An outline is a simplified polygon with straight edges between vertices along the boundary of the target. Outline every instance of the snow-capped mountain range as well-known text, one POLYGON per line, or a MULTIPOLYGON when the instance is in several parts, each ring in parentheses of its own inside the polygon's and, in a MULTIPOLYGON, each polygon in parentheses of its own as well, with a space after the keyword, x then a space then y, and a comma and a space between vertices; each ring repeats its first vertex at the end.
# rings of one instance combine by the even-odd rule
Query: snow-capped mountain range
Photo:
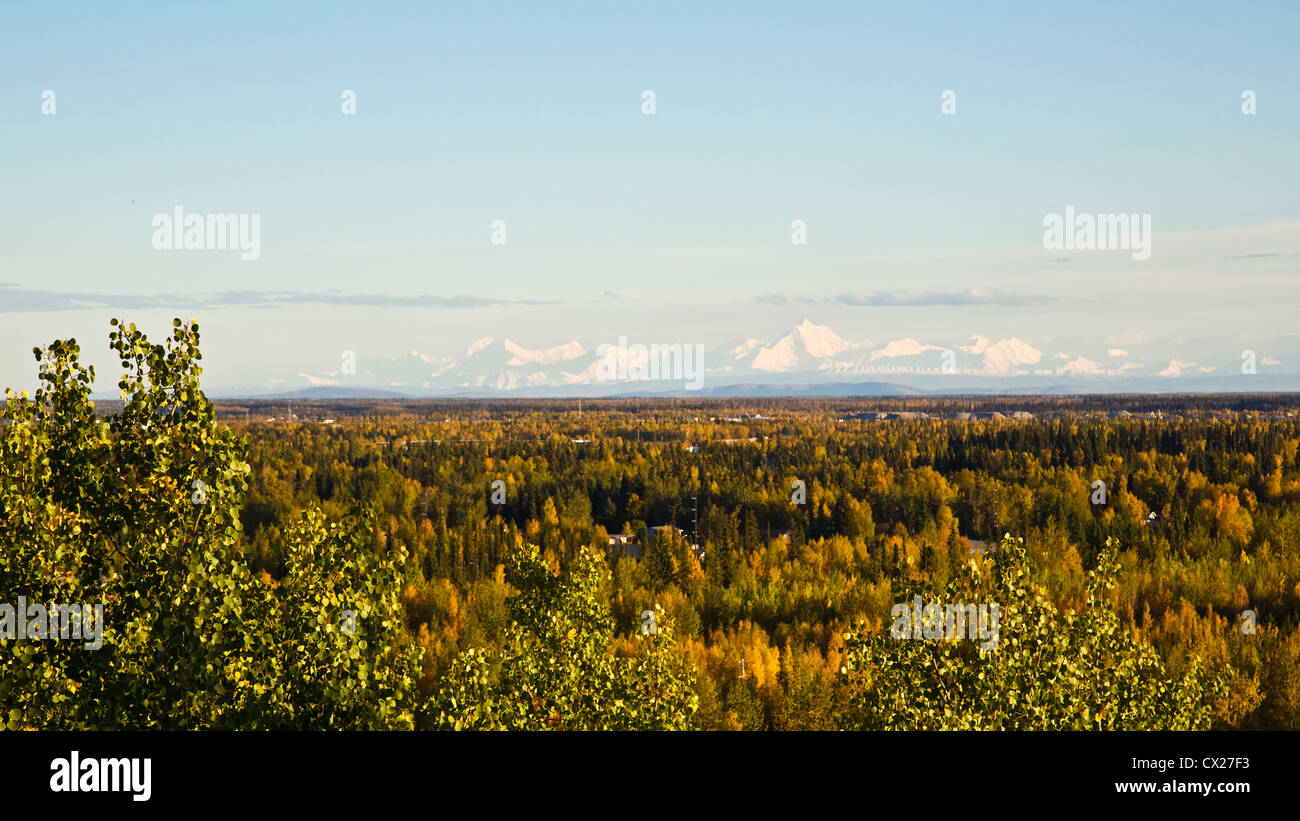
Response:
POLYGON ((507 338, 483 337, 450 355, 434 356, 414 351, 395 359, 362 359, 329 373, 299 373, 296 379, 278 380, 282 392, 296 388, 313 395, 354 395, 369 390, 418 396, 507 395, 597 396, 711 393, 738 395, 750 388, 753 394, 1040 392, 1255 391, 1300 389, 1299 356, 1279 356, 1277 350, 1251 351, 1229 340, 1215 345, 1217 356, 1194 359, 1175 343, 1146 343, 1143 347, 1080 343, 1076 349, 1048 349, 1014 337, 993 338, 975 333, 960 339, 923 341, 907 337, 877 342, 846 340, 829 327, 805 319, 775 339, 748 338, 701 350, 698 361, 691 345, 647 351, 624 339, 585 344, 575 339, 547 348, 530 349, 507 338), (688 389, 694 359, 703 365, 698 391, 688 389), (656 366, 652 375, 637 366, 656 366))

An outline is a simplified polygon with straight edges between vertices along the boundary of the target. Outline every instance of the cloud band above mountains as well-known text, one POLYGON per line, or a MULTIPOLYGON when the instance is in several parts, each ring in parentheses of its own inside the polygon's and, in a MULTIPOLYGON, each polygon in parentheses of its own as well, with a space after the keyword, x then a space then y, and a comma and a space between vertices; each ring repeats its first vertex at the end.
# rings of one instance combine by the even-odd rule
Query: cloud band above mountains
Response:
POLYGON ((961 290, 916 292, 910 291, 878 291, 855 293, 843 293, 818 300, 805 297, 796 297, 778 293, 755 297, 754 303, 781 306, 821 302, 853 307, 917 307, 990 305, 1007 306, 1032 306, 1055 303, 1057 299, 1040 295, 1024 294, 994 289, 970 288, 961 290))
POLYGON ((509 305, 542 305, 555 303, 543 300, 519 300, 467 295, 442 296, 424 295, 399 296, 380 294, 350 294, 337 292, 255 291, 228 291, 204 294, 111 294, 28 289, 0 283, 0 313, 8 313, 108 309, 182 308, 195 309, 230 307, 246 307, 257 308, 290 305, 315 304, 366 307, 383 307, 459 309, 509 305))

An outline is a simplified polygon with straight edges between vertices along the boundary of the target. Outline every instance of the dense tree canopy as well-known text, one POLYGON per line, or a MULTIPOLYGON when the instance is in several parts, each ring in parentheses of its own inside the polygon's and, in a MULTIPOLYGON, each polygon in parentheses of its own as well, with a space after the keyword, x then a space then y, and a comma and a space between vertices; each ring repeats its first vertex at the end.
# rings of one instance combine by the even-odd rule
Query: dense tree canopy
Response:
POLYGON ((89 651, 76 641, 7 641, 0 621, 0 722, 9 727, 287 727, 831 729, 837 727, 1300 727, 1300 422, 1273 399, 1224 410, 1190 397, 1177 417, 1080 414, 1073 399, 1025 398, 1024 405, 1054 418, 1014 420, 845 419, 865 400, 737 403, 632 400, 587 403, 581 413, 560 403, 431 402, 387 409, 375 404, 215 406, 201 393, 197 323, 177 321, 163 345, 115 321, 110 341, 122 364, 121 402, 90 402, 94 377, 72 339, 36 351, 42 385, 33 397, 9 393, 0 416, 0 589, 7 601, 104 604, 103 648, 89 651), (1004 603, 999 646, 892 639, 893 608, 917 594, 1004 603))
POLYGON ((317 512, 305 511, 289 526, 284 578, 255 577, 241 552, 240 511, 250 469, 240 437, 214 423, 213 406, 199 390, 199 326, 177 322, 166 344, 153 344, 135 327, 115 322, 111 340, 125 371, 119 385, 125 404, 113 417, 97 418, 89 397, 95 374, 79 364, 76 340, 57 341, 46 351, 36 350, 43 385, 34 397, 7 395, 0 446, 0 501, 3 507, 0 591, 40 604, 103 604, 102 648, 86 649, 80 641, 19 641, 0 656, 0 702, 8 728, 413 727, 419 649, 403 637, 399 579, 402 554, 376 555, 369 548, 369 527, 363 522, 327 524, 317 512))
POLYGON ((471 647, 456 658, 441 682, 434 706, 435 726, 456 729, 666 730, 691 728, 698 703, 692 671, 675 655, 671 622, 660 608, 645 612, 633 653, 624 658, 612 652, 614 624, 600 593, 610 577, 602 555, 592 550, 581 551, 578 562, 567 577, 560 577, 542 561, 536 548, 531 545, 511 555, 514 584, 518 590, 510 605, 512 620, 497 653, 471 647))
POLYGON ((940 592, 925 588, 920 599, 935 606, 974 603, 998 607, 997 617, 985 620, 984 643, 953 618, 947 636, 917 639, 902 629, 903 641, 893 635, 847 634, 843 675, 851 691, 852 710, 843 714, 845 726, 869 729, 990 729, 1001 730, 1098 729, 1206 729, 1211 725, 1212 709, 1206 690, 1223 691, 1227 674, 1207 677, 1196 662, 1181 678, 1170 680, 1155 648, 1125 631, 1105 594, 1113 587, 1118 569, 1116 549, 1109 541, 1090 577, 1082 612, 1058 612, 1042 588, 1032 583, 1022 540, 1005 537, 991 556, 987 568, 973 558, 963 573, 940 592))

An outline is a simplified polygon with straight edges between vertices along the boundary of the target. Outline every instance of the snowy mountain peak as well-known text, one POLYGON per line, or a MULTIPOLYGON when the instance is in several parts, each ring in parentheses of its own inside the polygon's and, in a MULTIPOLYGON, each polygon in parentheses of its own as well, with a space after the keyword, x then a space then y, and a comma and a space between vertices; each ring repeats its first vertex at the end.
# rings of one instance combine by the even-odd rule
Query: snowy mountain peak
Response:
POLYGON ((1006 373, 1012 370, 1015 366, 1038 363, 1044 354, 1027 343, 1013 337, 1002 339, 984 349, 984 363, 986 370, 992 373, 1006 373))
POLYGON ((761 348, 754 356, 749 366, 756 370, 775 372, 788 372, 800 370, 822 370, 830 367, 830 359, 841 352, 862 346, 843 339, 827 326, 814 324, 806 318, 787 334, 772 345, 761 348))
POLYGON ((815 324, 806 318, 792 330, 792 335, 796 336, 808 354, 814 357, 829 357, 856 346, 839 336, 828 326, 815 324))
POLYGON ((539 364, 548 365, 566 361, 582 356, 587 352, 583 345, 576 340, 546 349, 538 350, 527 349, 515 343, 507 338, 504 342, 505 349, 513 356, 506 363, 515 367, 527 364, 539 364))
POLYGON ((1068 362, 1056 371, 1061 374, 1080 375, 1091 375, 1093 376, 1104 375, 1108 372, 1101 364, 1086 358, 1082 356, 1078 356, 1068 362))
POLYGON ((942 350, 939 346, 923 344, 914 339, 906 338, 892 341, 882 348, 872 352, 870 356, 870 361, 874 361, 880 358, 887 358, 911 356, 915 356, 929 350, 942 350))
POLYGON ((755 350, 760 348, 764 345, 760 340, 753 338, 748 338, 739 344, 730 348, 728 352, 734 360, 747 356, 755 350))

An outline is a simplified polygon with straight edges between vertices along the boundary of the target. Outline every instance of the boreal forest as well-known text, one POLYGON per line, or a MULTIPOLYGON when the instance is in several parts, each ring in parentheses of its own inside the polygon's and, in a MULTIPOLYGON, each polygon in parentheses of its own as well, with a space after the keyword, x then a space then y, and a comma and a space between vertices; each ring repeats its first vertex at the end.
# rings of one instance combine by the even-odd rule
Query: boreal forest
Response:
POLYGON ((1290 395, 1250 396, 515 400, 215 400, 203 394, 198 322, 176 322, 164 341, 114 319, 109 341, 122 367, 96 376, 73 339, 33 350, 39 390, 8 393, 0 417, 0 593, 6 602, 102 602, 102 647, 88 651, 79 641, 11 641, 18 614, 0 625, 0 724, 10 729, 652 729, 708 730, 1300 728, 1300 399, 1290 395), (942 633, 897 615, 915 601, 998 606, 995 642, 942 633))

